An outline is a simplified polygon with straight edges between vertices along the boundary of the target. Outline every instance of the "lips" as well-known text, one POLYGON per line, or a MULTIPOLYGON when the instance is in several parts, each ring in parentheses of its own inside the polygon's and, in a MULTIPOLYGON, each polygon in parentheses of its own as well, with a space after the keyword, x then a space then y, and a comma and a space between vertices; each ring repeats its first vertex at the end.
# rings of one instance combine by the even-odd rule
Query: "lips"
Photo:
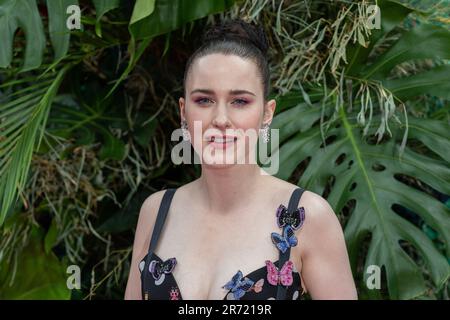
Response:
POLYGON ((237 138, 238 137, 230 136, 213 136, 209 138, 208 141, 213 141, 219 143, 234 142, 237 138))
POLYGON ((215 148, 226 148, 233 144, 237 140, 237 136, 215 135, 213 136, 207 137, 206 140, 208 144, 215 148))

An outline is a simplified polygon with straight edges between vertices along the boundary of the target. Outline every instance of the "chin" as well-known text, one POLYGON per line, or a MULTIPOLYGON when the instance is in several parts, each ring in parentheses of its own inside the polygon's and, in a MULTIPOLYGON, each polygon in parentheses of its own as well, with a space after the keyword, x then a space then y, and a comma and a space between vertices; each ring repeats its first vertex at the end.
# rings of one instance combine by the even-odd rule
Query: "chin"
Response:
POLYGON ((210 149, 207 147, 203 149, 202 158, 202 163, 205 167, 212 168, 229 168, 234 166, 243 164, 247 164, 249 158, 247 154, 245 153, 245 149, 239 149, 240 152, 237 152, 237 149, 232 149, 224 150, 216 149, 213 154, 210 149))

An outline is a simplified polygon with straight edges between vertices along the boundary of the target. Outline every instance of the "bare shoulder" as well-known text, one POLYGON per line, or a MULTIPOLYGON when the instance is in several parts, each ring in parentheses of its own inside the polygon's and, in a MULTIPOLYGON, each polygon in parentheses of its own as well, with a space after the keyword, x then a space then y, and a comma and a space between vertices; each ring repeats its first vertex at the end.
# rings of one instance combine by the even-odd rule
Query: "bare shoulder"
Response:
POLYGON ((146 252, 150 240, 150 236, 152 232, 155 223, 158 210, 161 203, 162 198, 166 190, 162 190, 154 193, 147 197, 143 203, 140 210, 138 221, 136 229, 134 246, 133 251, 140 253, 146 252))
POLYGON ((344 233, 342 227, 336 214, 328 201, 321 196, 311 191, 305 191, 301 203, 305 210, 305 221, 298 235, 302 250, 300 253, 302 262, 302 283, 313 299, 357 299, 357 293, 353 278, 346 246, 344 233))
MULTIPOLYGON (((299 206, 303 206, 305 209, 305 226, 307 220, 309 220, 309 224, 315 226, 313 225, 317 224, 321 225, 321 222, 330 222, 332 223, 339 222, 333 210, 327 200, 318 194, 314 192, 308 190, 302 187, 304 191, 300 199, 299 206)), ((294 184, 275 177, 271 177, 271 188, 281 190, 285 193, 289 194, 295 189, 300 187, 294 184)))
POLYGON ((318 194, 309 190, 305 190, 305 191, 302 197, 302 201, 303 205, 307 207, 309 212, 309 216, 315 221, 328 220, 332 218, 337 218, 333 210, 328 201, 318 194))
POLYGON ((333 240, 331 239, 343 239, 343 231, 338 218, 328 201, 318 194, 308 190, 305 190, 301 202, 301 206, 303 206, 305 210, 305 220, 299 236, 307 240, 308 241, 303 241, 304 245, 303 247, 304 251, 302 255, 304 259, 309 252, 314 252, 317 246, 322 246, 325 239, 333 240))
MULTIPOLYGON (((152 231, 162 199, 167 189, 163 189, 154 193, 147 197, 145 201, 143 202, 139 216, 138 227, 137 229, 141 228, 145 229, 147 233, 152 231)), ((174 196, 171 207, 172 207, 174 202, 178 202, 181 201, 182 205, 186 198, 192 197, 193 190, 195 190, 195 180, 177 188, 176 194, 174 196)), ((138 232, 138 230, 135 231, 138 232)))
POLYGON ((162 190, 154 193, 147 197, 143 203, 139 214, 139 223, 137 224, 145 224, 148 226, 149 222, 151 225, 151 222, 156 220, 156 218, 157 212, 161 202, 163 196, 166 191, 167 190, 162 190))
POLYGON ((126 289, 125 294, 125 299, 130 299, 137 300, 142 298, 141 293, 141 287, 140 278, 138 270, 139 261, 146 255, 150 240, 150 236, 153 230, 160 203, 165 192, 165 189, 152 194, 145 199, 141 207, 137 224, 136 229, 132 253, 132 257, 131 266, 126 289))

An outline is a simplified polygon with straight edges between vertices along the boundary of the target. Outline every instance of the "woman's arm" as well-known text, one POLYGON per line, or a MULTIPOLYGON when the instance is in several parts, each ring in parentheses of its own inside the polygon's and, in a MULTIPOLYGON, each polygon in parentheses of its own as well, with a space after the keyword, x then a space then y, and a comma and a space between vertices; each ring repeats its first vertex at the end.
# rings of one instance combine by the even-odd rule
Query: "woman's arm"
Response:
POLYGON ((141 284, 139 268, 139 262, 147 253, 151 235, 156 219, 157 211, 163 195, 165 191, 160 191, 151 195, 146 199, 141 207, 140 211, 134 239, 132 258, 129 275, 124 298, 127 300, 138 300, 142 299, 141 292, 141 284))
POLYGON ((306 215, 304 224, 299 233, 299 241, 305 240, 302 243, 303 250, 302 255, 302 277, 306 287, 312 299, 340 299, 344 300, 353 299, 358 299, 355 284, 353 278, 343 232, 342 228, 336 215, 326 200, 320 196, 312 192, 305 191, 306 200, 305 205, 306 215))

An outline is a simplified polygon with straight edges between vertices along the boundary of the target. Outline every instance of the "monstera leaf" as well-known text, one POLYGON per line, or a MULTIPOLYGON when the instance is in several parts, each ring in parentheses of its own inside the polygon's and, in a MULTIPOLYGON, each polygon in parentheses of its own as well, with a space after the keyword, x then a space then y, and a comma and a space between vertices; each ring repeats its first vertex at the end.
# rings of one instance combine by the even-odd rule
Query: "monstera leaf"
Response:
MULTIPOLYGON (((431 281, 439 288, 449 279, 450 269, 446 256, 450 256, 450 209, 433 197, 403 182, 402 177, 412 177, 445 194, 450 194, 450 171, 449 167, 450 133, 447 122, 424 119, 417 119, 410 115, 406 124, 390 126, 389 134, 376 142, 372 141, 375 123, 388 123, 385 104, 395 108, 394 101, 400 101, 407 106, 408 100, 420 95, 428 94, 445 99, 449 98, 450 69, 448 65, 440 65, 401 77, 392 76, 392 70, 402 63, 411 61, 448 59, 450 55, 450 34, 446 29, 423 24, 409 30, 402 29, 398 26, 413 10, 393 1, 377 1, 381 11, 381 29, 373 31, 366 47, 356 44, 348 48, 348 57, 342 82, 351 83, 353 95, 330 95, 336 99, 332 103, 316 99, 317 103, 301 102, 302 93, 293 92, 279 101, 281 110, 273 120, 273 128, 280 128, 280 147, 272 150, 272 155, 279 156, 280 168, 277 176, 283 179, 295 179, 298 175, 296 168, 306 166, 298 182, 299 185, 318 194, 323 195, 331 180, 331 187, 327 199, 337 214, 350 203, 352 212, 345 224, 345 235, 353 270, 356 271, 360 252, 368 242, 368 251, 365 257, 364 280, 370 275, 365 273, 370 264, 384 268, 390 297, 396 299, 411 299, 424 294, 427 289, 422 267, 409 255, 411 249, 424 261, 431 281), (388 100, 371 99, 371 121, 362 128, 360 116, 355 110, 367 104, 368 96, 356 94, 361 87, 375 84, 393 96, 388 100), (405 208, 420 218, 426 226, 434 229, 445 244, 446 254, 436 247, 424 231, 396 211, 398 206, 405 208), (411 145, 411 139, 420 141, 429 151, 418 153, 411 145), (382 51, 379 46, 387 36, 393 33, 397 35, 396 41, 384 43, 382 51), (327 129, 320 125, 321 117, 329 122, 327 129), (403 140, 406 131, 409 140, 403 140)), ((361 285, 366 297, 381 298, 380 290, 368 290, 364 281, 361 285)), ((326 91, 321 87, 323 97, 334 88, 326 91)))
MULTIPOLYGON (((401 182, 396 177, 401 174, 414 177, 445 193, 450 194, 450 172, 446 150, 450 147, 448 130, 443 123, 438 121, 410 119, 409 130, 411 136, 421 140, 425 145, 443 158, 439 159, 416 153, 407 146, 401 160, 397 157, 400 145, 395 138, 401 139, 404 128, 399 126, 391 129, 393 133, 393 138, 382 144, 370 144, 362 138, 362 129, 350 123, 351 116, 340 110, 338 124, 327 132, 324 138, 328 143, 324 145, 319 125, 311 125, 321 118, 321 105, 309 106, 304 102, 278 115, 273 122, 274 128, 280 128, 280 149, 272 151, 274 155, 279 151, 280 169, 277 176, 283 179, 290 178, 297 166, 307 158, 309 164, 297 184, 321 195, 332 176, 335 182, 327 199, 337 213, 350 201, 355 201, 353 212, 345 227, 345 235, 353 269, 356 270, 356 262, 362 241, 367 234, 371 235, 369 251, 365 260, 365 271, 369 265, 385 266, 389 291, 392 298, 409 299, 424 293, 426 286, 419 267, 400 246, 399 241, 404 240, 411 244, 420 252, 430 271, 433 282, 440 287, 449 277, 450 269, 447 261, 443 254, 439 252, 425 233, 395 212, 392 206, 400 205, 416 213, 441 236, 449 249, 450 237, 449 209, 432 197, 401 182)), ((377 292, 368 292, 371 296, 377 292)))
MULTIPOLYGON (((0 42, 2 45, 0 48, 0 68, 4 68, 9 66, 13 58, 13 47, 15 34, 18 29, 23 30, 25 37, 25 52, 21 71, 26 71, 38 68, 42 64, 46 41, 45 33, 42 20, 37 5, 37 1, 23 0, 4 0, 0 2, 0 42)), ((70 31, 66 25, 66 19, 68 16, 66 12, 67 8, 71 5, 78 5, 78 0, 47 0, 47 8, 49 20, 48 26, 49 30, 50 40, 52 44, 56 61, 64 57, 68 50, 70 38, 70 31)))
POLYGON ((433 25, 421 24, 409 30, 399 29, 398 34, 398 39, 381 54, 377 56, 377 45, 401 23, 413 10, 393 1, 382 0, 378 2, 381 14, 381 29, 375 29, 369 39, 370 41, 367 47, 356 44, 348 47, 349 63, 345 66, 346 74, 351 79, 360 79, 365 81, 380 82, 385 88, 390 90, 398 99, 405 100, 414 96, 428 93, 445 99, 449 99, 450 65, 436 66, 424 72, 396 79, 390 76, 391 71, 401 63, 409 61, 419 61, 425 59, 450 59, 450 34, 447 29, 433 25), (371 55, 376 57, 368 59, 371 55))
MULTIPOLYGON (((22 29, 25 39, 25 52, 21 71, 26 71, 38 68, 42 63, 46 45, 46 39, 44 26, 38 6, 38 1, 32 0, 2 0, 0 3, 0 42, 2 45, 0 48, 0 68, 4 68, 10 66, 13 58, 13 52, 14 38, 17 30, 22 29)), ((71 11, 67 11, 69 7, 74 5, 79 6, 78 0, 46 0, 46 10, 48 13, 48 30, 50 41, 53 47, 55 64, 58 63, 67 53, 69 49, 71 30, 67 27, 67 20, 71 11)), ((119 6, 119 0, 93 0, 97 15, 96 22, 96 34, 101 37, 101 33, 100 20, 105 13, 119 6)))

